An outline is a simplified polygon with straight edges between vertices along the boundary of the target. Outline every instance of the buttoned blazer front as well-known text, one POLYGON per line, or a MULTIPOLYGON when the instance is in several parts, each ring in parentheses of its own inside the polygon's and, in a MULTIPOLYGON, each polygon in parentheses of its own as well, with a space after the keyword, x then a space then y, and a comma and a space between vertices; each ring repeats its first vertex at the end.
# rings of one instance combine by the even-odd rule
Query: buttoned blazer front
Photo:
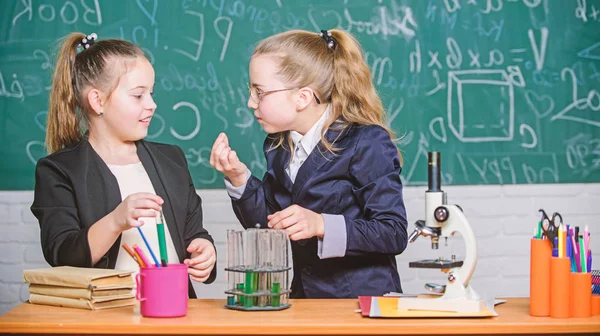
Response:
POLYGON ((241 197, 232 201, 234 212, 244 227, 253 228, 258 223, 262 228, 267 227, 267 216, 295 204, 318 213, 343 215, 346 225, 347 240, 345 256, 333 258, 320 259, 317 253, 318 241, 316 237, 291 242, 294 277, 292 284, 292 297, 325 298, 334 297, 356 297, 360 295, 381 295, 391 291, 402 292, 395 257, 405 249, 407 242, 407 224, 400 177, 401 167, 398 151, 385 130, 378 126, 351 125, 343 129, 329 129, 324 135, 338 150, 331 153, 319 143, 300 168, 293 184, 285 170, 290 160, 290 152, 283 146, 273 149, 273 140, 268 137, 265 141, 264 148, 267 164, 267 170, 262 180, 251 176, 241 197))

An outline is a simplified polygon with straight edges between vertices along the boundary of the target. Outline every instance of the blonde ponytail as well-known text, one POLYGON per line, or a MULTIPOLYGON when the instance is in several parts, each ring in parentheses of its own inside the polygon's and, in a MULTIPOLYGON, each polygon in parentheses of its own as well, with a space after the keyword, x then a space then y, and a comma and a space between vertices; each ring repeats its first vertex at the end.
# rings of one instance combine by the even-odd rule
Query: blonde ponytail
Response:
POLYGON ((381 101, 371 80, 371 73, 362 55, 362 51, 358 42, 349 34, 341 30, 334 29, 330 31, 336 44, 333 54, 333 74, 334 84, 331 93, 332 109, 345 120, 352 123, 367 125, 378 125, 384 128, 390 135, 391 140, 395 137, 393 131, 386 126, 386 115, 381 101))
POLYGON ((75 59, 77 54, 77 46, 85 35, 81 33, 72 33, 65 38, 59 51, 56 66, 53 77, 47 120, 46 143, 47 150, 51 153, 55 152, 66 146, 76 143, 82 138, 82 131, 76 109, 76 95, 74 89, 74 81, 73 76, 75 63, 75 59))

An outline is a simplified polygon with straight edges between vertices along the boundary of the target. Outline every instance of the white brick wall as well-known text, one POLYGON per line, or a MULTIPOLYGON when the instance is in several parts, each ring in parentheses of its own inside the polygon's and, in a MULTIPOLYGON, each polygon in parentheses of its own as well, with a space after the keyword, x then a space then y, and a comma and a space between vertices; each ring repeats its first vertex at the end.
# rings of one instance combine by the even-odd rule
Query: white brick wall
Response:
MULTIPOLYGON (((600 216, 600 184, 557 184, 551 185, 463 186, 445 187, 449 203, 459 204, 464 210, 478 239, 478 263, 472 282, 476 291, 483 295, 496 296, 528 296, 529 286, 529 240, 539 217, 537 210, 543 208, 551 212, 560 211, 568 224, 583 226, 588 225, 592 234, 592 249, 596 258, 595 269, 600 269, 600 226, 596 221, 600 216)), ((8 192, 4 191, 0 193, 0 315, 28 298, 27 287, 22 281, 22 271, 29 268, 46 267, 39 244, 39 230, 37 222, 29 210, 33 195, 31 191, 8 192)), ((206 227, 216 240, 219 259, 219 276, 213 285, 197 285, 196 290, 200 298, 224 298, 225 276, 223 269, 225 258, 225 233, 227 229, 241 229, 231 209, 229 198, 224 190, 198 190, 203 202, 206 227)), ((421 237, 397 258, 404 292, 420 292, 426 282, 444 283, 444 277, 440 271, 408 269, 408 262, 423 259, 456 254, 460 258, 464 253, 464 244, 458 236, 449 240, 447 248, 441 243, 438 251, 431 250, 429 240, 421 237)), ((409 233, 413 230, 413 223, 423 217, 425 187, 407 187, 404 194, 409 220, 409 233)))

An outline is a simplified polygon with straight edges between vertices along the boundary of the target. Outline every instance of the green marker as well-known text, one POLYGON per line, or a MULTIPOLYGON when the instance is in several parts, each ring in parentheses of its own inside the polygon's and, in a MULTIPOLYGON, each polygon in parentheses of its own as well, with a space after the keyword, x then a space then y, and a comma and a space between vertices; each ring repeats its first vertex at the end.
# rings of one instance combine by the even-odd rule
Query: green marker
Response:
POLYGON ((165 267, 168 263, 168 258, 166 244, 164 225, 164 220, 162 211, 161 211, 159 216, 156 217, 156 221, 157 223, 156 225, 159 245, 161 264, 162 262, 165 267))
POLYGON ((587 273, 587 267, 585 257, 585 250, 583 236, 580 235, 579 238, 580 251, 579 252, 580 256, 581 272, 582 273, 587 273))

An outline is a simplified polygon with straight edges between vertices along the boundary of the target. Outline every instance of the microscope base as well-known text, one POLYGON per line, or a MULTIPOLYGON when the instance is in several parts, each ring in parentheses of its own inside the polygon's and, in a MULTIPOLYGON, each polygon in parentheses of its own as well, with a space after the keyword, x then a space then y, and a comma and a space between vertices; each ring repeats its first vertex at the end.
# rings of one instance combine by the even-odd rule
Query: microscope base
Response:
POLYGON ((441 311, 463 313, 476 313, 485 310, 487 306, 485 301, 481 299, 474 300, 465 298, 459 298, 449 299, 442 297, 436 297, 434 298, 400 298, 398 301, 398 310, 416 310, 441 311))

